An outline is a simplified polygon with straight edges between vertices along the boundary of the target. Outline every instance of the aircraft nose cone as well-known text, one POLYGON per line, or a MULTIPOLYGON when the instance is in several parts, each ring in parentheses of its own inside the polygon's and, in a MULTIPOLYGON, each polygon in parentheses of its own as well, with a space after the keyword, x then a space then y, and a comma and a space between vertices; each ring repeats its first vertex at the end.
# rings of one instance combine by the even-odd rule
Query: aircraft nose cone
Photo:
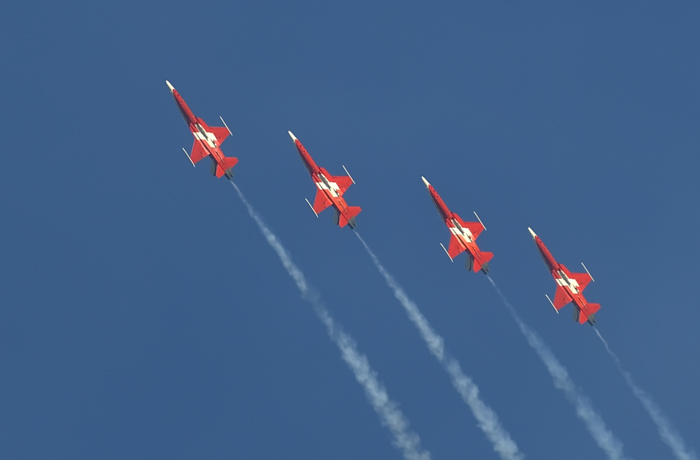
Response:
POLYGON ((428 187, 430 186, 430 185, 428 181, 422 176, 421 177, 421 178, 425 184, 427 188, 428 187))
POLYGON ((166 82, 166 83, 171 92, 173 92, 174 88, 167 79, 166 82))
POLYGON ((292 140, 296 142, 297 140, 297 139, 291 131, 288 131, 288 133, 292 140))
POLYGON ((528 229, 533 238, 533 239, 537 236, 533 230, 532 230, 529 226, 528 229))

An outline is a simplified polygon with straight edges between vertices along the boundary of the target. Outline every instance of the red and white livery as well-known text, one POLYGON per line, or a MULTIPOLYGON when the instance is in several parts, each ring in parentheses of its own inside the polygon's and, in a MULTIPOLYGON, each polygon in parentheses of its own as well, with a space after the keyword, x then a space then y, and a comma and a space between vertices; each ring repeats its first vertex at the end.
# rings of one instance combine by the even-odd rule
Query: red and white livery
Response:
MULTIPOLYGON (((336 209, 335 223, 341 227, 347 225, 353 230, 356 226, 355 218, 362 209, 357 206, 348 206, 343 196, 345 192, 354 182, 350 175, 344 176, 333 176, 325 169, 316 165, 316 164, 307 151, 297 138, 289 131, 288 133, 294 142, 298 152, 304 164, 311 176, 318 189, 313 206, 307 201, 316 215, 332 205, 336 209)), ((347 169, 343 167, 347 174, 347 169)))
POLYGON ((451 233, 451 237, 448 249, 441 245, 451 260, 466 250, 470 256, 467 262, 467 268, 477 273, 480 269, 484 274, 488 274, 489 268, 488 262, 493 258, 493 253, 481 251, 476 243, 476 240, 485 228, 479 217, 475 214, 479 222, 466 222, 459 217, 456 213, 451 212, 434 188, 424 177, 421 177, 429 192, 435 206, 451 233))
POLYGON ((586 322, 592 325, 596 323, 595 314, 600 308, 600 304, 587 302, 582 293, 583 291, 593 279, 585 265, 581 264, 587 273, 571 273, 563 264, 559 264, 553 257, 540 238, 536 235, 532 229, 528 228, 544 261, 557 283, 557 286, 553 302, 548 296, 546 296, 557 312, 566 305, 571 302, 575 304, 574 316, 574 320, 582 324, 586 322))
POLYGON ((185 153, 188 157, 193 165, 209 155, 212 159, 212 174, 219 178, 225 175, 229 179, 233 178, 232 168, 237 164, 238 159, 234 157, 226 157, 221 150, 220 146, 223 142, 231 133, 222 118, 225 127, 209 127, 202 119, 195 116, 175 88, 166 80, 166 84, 170 90, 181 113, 194 137, 194 143, 190 154, 185 153))

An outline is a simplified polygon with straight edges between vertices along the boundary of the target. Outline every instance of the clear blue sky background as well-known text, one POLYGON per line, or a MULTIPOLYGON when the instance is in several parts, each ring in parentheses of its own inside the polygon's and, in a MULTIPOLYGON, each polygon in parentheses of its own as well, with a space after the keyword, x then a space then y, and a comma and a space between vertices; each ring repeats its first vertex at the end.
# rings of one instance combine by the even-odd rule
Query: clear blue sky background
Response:
POLYGON ((414 1, 298 2, 25 2, 6 3, 0 16, 0 120, 4 141, 0 186, 0 457, 10 459, 185 459, 198 458, 401 459, 339 354, 227 183, 210 176, 207 162, 194 170, 180 149, 193 143, 164 81, 169 78, 196 114, 214 126, 221 114, 235 133, 222 145, 226 154, 239 157, 235 180, 283 241, 338 320, 353 335, 434 459, 498 458, 349 229, 334 227, 330 210, 315 218, 304 201, 316 192, 286 132, 292 129, 320 165, 337 175, 345 164, 357 182, 345 195, 350 204, 362 206, 357 228, 423 311, 524 452, 531 459, 581 459, 604 458, 482 275, 465 271, 463 256, 452 265, 438 244, 449 239, 419 177, 427 176, 451 208, 466 218, 476 209, 488 228, 479 241, 482 249, 495 252, 491 273, 523 318, 543 336, 634 459, 672 457, 591 329, 572 322, 570 306, 557 316, 543 296, 555 287, 526 229, 531 225, 559 261, 574 269, 584 260, 597 281, 585 292, 590 301, 601 303, 598 326, 642 388, 648 390, 689 443, 698 449, 700 398, 698 281, 700 69, 700 7, 694 2, 446 2, 432 5, 414 1))

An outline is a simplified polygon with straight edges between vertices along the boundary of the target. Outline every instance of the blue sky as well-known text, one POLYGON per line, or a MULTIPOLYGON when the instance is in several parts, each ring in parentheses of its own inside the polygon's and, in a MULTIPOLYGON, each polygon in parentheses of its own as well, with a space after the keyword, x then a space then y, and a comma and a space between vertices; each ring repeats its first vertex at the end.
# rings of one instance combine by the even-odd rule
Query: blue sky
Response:
POLYGON ((583 260, 597 281, 585 291, 589 301, 601 303, 597 326, 640 386, 650 393, 689 444, 697 449, 700 387, 697 284, 700 123, 700 7, 689 2, 538 3, 310 2, 38 2, 6 4, 0 18, 1 100, 5 153, 1 176, 0 457, 17 459, 270 458, 398 459, 402 458, 331 341, 226 181, 211 177, 206 164, 193 169, 180 149, 193 143, 164 81, 170 80, 198 116, 214 126, 221 114, 235 134, 222 145, 225 154, 239 157, 234 180, 277 234, 338 321, 351 334, 433 458, 498 458, 350 229, 335 228, 329 210, 315 218, 304 201, 316 192, 286 132, 292 130, 319 165, 338 175, 345 164, 357 183, 345 194, 349 204, 362 206, 357 229, 422 311, 528 458, 605 458, 518 329, 485 277, 465 271, 463 256, 451 264, 439 246, 449 238, 419 177, 424 174, 452 209, 466 219, 475 209, 489 229, 479 238, 481 249, 494 252, 490 273, 523 319, 545 339, 633 458, 673 458, 590 327, 572 322, 570 306, 557 316, 544 298, 555 287, 526 229, 531 225, 558 260, 574 270, 583 260))

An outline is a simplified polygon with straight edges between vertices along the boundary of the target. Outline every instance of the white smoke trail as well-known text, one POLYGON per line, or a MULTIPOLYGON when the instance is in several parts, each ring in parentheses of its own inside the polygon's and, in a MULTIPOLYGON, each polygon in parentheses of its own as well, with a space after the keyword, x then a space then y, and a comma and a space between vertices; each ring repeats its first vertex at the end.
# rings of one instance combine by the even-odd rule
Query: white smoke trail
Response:
POLYGON ((480 399, 478 386, 461 370, 460 363, 446 352, 443 338, 436 333, 416 305, 383 266, 377 257, 358 233, 354 232, 362 243, 378 270, 385 279, 388 286, 393 290, 394 294, 406 311, 410 319, 419 330, 430 351, 438 360, 450 376, 452 383, 470 409, 477 420, 480 428, 486 435, 500 457, 506 460, 523 460, 524 456, 506 430, 502 427, 498 418, 494 411, 480 399))
POLYGON ((683 460, 698 460, 694 451, 689 451, 686 447, 684 441, 679 433, 674 428, 671 423, 664 415, 661 410, 648 394, 635 383, 631 376, 622 366, 621 362, 617 356, 610 348, 607 342, 602 336, 598 329, 594 327, 595 332, 616 364, 618 369, 623 376, 626 382, 654 422, 661 438, 671 449, 676 459, 683 460))
POLYGON ((231 181, 239 197, 246 207, 250 216, 256 223, 267 241, 277 254, 286 270, 295 282, 304 299, 312 305, 317 316, 324 324, 330 337, 340 350, 343 358, 354 374, 357 381, 363 386, 366 396, 381 420, 382 424, 390 430, 394 438, 393 442, 394 446, 401 450, 406 460, 430 460, 430 453, 421 448, 419 436, 409 429, 409 421, 400 410, 395 402, 391 400, 385 388, 378 380, 376 372, 372 369, 366 357, 357 350, 355 341, 338 326, 321 301, 317 292, 308 284, 304 275, 301 271, 293 262, 290 255, 277 237, 264 222, 261 217, 247 200, 239 188, 231 181))
POLYGON ((601 416, 593 407, 591 402, 573 382, 564 366, 557 360, 553 353, 542 340, 538 334, 527 325, 523 321, 490 276, 486 275, 489 280, 520 329, 529 344, 536 352, 547 368, 554 382, 555 388, 563 391, 568 401, 575 406, 577 416, 582 420, 597 444, 611 460, 621 460, 626 458, 623 453, 623 445, 606 426, 601 416))

